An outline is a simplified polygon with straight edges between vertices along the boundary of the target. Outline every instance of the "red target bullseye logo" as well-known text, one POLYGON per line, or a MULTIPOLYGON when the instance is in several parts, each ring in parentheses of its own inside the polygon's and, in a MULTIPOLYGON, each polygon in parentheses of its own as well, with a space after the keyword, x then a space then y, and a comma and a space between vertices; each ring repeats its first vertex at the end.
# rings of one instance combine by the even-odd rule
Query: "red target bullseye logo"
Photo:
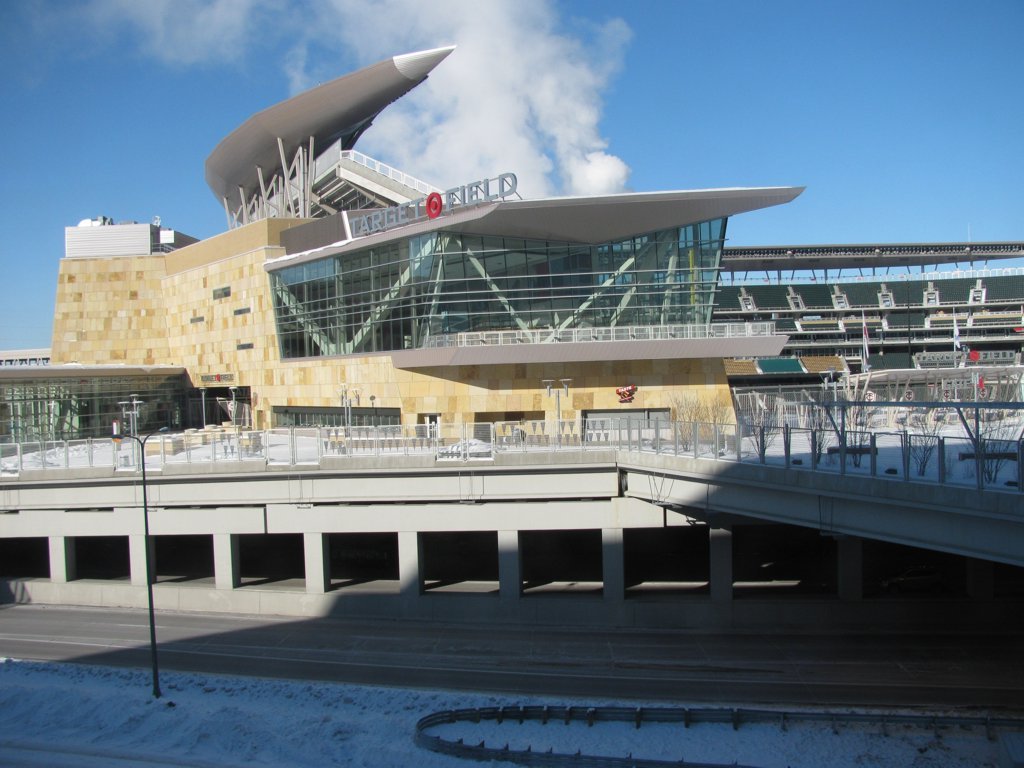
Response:
POLYGON ((443 205, 441 195, 436 192, 429 194, 426 198, 426 202, 425 204, 427 216, 431 219, 435 219, 441 214, 443 205))

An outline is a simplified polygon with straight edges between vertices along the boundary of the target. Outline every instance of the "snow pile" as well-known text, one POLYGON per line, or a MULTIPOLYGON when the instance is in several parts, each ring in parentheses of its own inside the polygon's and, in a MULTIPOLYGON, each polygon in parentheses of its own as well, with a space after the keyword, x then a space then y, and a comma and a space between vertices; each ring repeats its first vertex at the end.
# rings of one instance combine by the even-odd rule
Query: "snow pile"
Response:
MULTIPOLYGON (((412 741, 418 719, 435 711, 461 708, 566 703, 475 694, 213 676, 167 672, 162 677, 163 698, 152 699, 149 671, 4 660, 0 668, 0 764, 102 766, 156 762, 162 765, 279 766, 380 766, 415 765, 424 768, 466 768, 474 763, 422 750, 412 741)), ((665 725, 594 724, 501 722, 455 723, 430 731, 445 738, 539 750, 590 754, 746 764, 771 768, 864 766, 918 768, 998 765, 998 745, 980 728, 945 729, 940 732, 900 727, 840 726, 836 732, 826 725, 742 725, 737 731, 727 724, 665 725)), ((606 702, 579 702, 573 705, 596 706, 606 702)))

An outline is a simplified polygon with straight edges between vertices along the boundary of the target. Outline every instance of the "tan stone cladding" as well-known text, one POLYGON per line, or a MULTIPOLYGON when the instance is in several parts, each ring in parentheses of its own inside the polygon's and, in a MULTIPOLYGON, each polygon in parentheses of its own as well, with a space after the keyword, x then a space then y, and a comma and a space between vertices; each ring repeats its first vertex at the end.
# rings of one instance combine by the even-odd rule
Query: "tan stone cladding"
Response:
POLYGON ((62 259, 59 269, 51 350, 51 363, 116 364, 152 365, 165 362, 169 355, 164 290, 165 266, 163 256, 155 256, 62 259))

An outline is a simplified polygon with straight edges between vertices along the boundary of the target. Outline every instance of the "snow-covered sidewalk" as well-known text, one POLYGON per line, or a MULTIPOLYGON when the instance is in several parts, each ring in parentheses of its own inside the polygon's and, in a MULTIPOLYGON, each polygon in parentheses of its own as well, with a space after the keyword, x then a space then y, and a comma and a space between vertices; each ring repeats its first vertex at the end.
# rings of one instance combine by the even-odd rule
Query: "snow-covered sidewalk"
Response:
MULTIPOLYGON (((0 667, 0 764, 94 767, 116 765, 255 766, 418 766, 424 768, 465 768, 476 763, 423 750, 413 743, 417 721, 434 711, 471 707, 572 704, 583 707, 614 703, 595 701, 560 701, 438 691, 227 677, 167 672, 162 675, 164 697, 152 699, 148 671, 6 659, 0 667)), ((931 729, 871 726, 792 724, 784 730, 778 725, 699 724, 684 728, 676 724, 645 724, 639 729, 627 723, 521 724, 513 719, 501 722, 455 723, 431 731, 446 738, 546 751, 598 755, 743 764, 771 768, 851 767, 940 768, 997 766, 1000 746, 979 727, 931 729)))

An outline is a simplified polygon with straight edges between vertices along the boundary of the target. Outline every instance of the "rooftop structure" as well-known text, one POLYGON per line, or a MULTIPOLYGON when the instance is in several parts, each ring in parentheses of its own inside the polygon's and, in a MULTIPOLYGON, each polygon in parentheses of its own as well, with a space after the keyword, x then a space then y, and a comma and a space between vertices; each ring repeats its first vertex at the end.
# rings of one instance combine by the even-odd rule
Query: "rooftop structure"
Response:
POLYGON ((981 243, 967 242, 962 243, 908 243, 730 247, 726 249, 723 258, 723 272, 728 273, 729 280, 742 279, 750 273, 767 273, 781 279, 782 273, 809 272, 821 271, 827 276, 830 271, 837 277, 844 273, 870 274, 887 273, 894 269, 916 267, 922 272, 931 267, 954 264, 974 267, 987 265, 989 261, 1024 258, 1024 242, 997 242, 981 243))
MULTIPOLYGON (((327 169, 316 161, 330 149, 351 150, 358 139, 383 109, 425 80, 429 73, 455 49, 450 46, 395 57, 313 88, 255 114, 220 142, 206 160, 206 180, 216 198, 223 203, 231 227, 275 216, 308 218, 316 212, 325 191, 319 187, 314 191, 314 180, 320 183, 327 169)), ((329 202, 322 212, 329 213, 336 210, 329 202)))

